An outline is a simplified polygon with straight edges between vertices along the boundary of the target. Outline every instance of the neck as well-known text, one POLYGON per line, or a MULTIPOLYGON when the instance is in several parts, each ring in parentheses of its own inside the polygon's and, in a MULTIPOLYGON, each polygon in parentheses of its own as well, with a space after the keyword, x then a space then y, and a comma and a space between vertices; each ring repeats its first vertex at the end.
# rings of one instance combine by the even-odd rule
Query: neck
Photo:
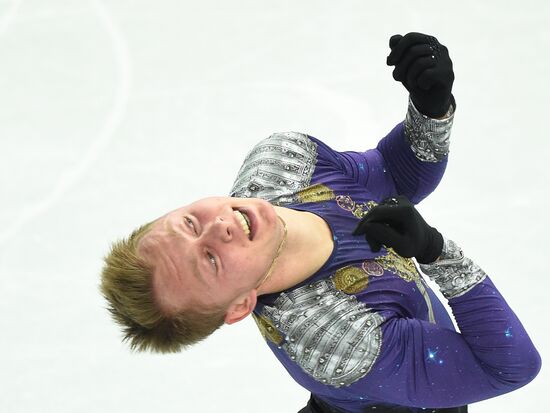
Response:
MULTIPOLYGON (((273 266, 270 273, 260 285, 257 290, 257 295, 279 292, 298 284, 312 275, 322 266, 332 251, 332 235, 326 222, 314 214, 306 212, 293 210, 289 208, 274 206, 277 215, 283 219, 287 228, 287 236, 279 256, 273 266)), ((281 237, 284 232, 282 221, 280 227, 281 237)))

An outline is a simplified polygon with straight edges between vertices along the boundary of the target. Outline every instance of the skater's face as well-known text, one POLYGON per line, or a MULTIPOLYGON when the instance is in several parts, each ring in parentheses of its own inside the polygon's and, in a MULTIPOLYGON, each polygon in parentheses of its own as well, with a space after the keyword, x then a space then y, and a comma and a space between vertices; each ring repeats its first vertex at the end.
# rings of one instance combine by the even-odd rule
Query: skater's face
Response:
POLYGON ((266 201, 254 198, 211 197, 202 199, 167 214, 156 220, 151 229, 139 242, 138 253, 153 267, 153 289, 155 297, 165 312, 174 313, 194 305, 203 308, 227 309, 229 305, 249 300, 246 305, 254 307, 256 300, 256 288, 270 266, 282 239, 281 224, 272 205, 266 201), (246 233, 234 210, 245 211, 251 222, 251 239, 246 233))

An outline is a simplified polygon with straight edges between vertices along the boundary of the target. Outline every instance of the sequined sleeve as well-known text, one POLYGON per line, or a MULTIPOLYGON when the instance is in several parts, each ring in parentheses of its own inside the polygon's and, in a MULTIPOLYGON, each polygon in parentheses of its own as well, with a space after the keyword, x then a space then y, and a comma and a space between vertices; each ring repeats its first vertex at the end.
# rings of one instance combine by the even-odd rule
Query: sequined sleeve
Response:
POLYGON ((416 157, 420 160, 426 162, 439 162, 447 156, 449 152, 451 128, 453 123, 455 108, 454 100, 448 111, 442 119, 433 119, 420 113, 409 97, 408 109, 405 121, 405 135, 416 157))
MULTIPOLYGON (((428 321, 411 317, 389 316, 380 324, 381 334, 381 347, 374 364, 362 379, 346 387, 348 399, 355 395, 358 406, 383 402, 402 406, 426 408, 444 408, 466 405, 510 392, 527 384, 535 378, 541 369, 541 357, 521 322, 487 274, 471 261, 453 241, 446 239, 442 259, 435 264, 422 265, 420 269, 437 282, 447 299, 458 328, 458 332, 428 321)), ((336 397, 324 400, 342 408, 348 407, 336 397)))
POLYGON ((395 188, 395 194, 404 195, 415 204, 420 202, 436 189, 444 174, 448 160, 451 130, 456 106, 453 101, 444 119, 433 119, 421 114, 409 98, 408 110, 404 121, 395 128, 384 138, 380 141, 376 148, 383 158, 383 171, 389 173, 393 180, 395 188))
POLYGON ((420 268, 424 274, 437 283, 443 295, 448 299, 460 296, 469 291, 486 278, 486 273, 469 258, 464 256, 462 249, 453 241, 444 237, 444 244, 442 253, 439 260, 430 264, 419 264, 420 268))

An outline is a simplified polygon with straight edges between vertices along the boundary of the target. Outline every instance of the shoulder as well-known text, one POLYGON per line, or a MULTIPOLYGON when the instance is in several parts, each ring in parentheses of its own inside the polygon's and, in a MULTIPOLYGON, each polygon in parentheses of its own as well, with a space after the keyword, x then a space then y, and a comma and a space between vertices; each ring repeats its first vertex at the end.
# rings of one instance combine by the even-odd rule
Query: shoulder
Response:
POLYGON ((256 320, 261 330, 263 325, 267 330, 269 339, 279 338, 279 342, 275 344, 283 351, 309 375, 319 382, 336 387, 348 386, 368 374, 380 353, 382 341, 381 324, 385 321, 382 316, 368 308, 353 295, 349 295, 337 289, 332 279, 325 279, 281 294, 272 306, 265 306, 260 316, 262 321, 256 320))
POLYGON ((308 135, 300 132, 277 132, 255 144, 245 157, 230 192, 230 196, 237 197, 256 197, 279 203, 291 202, 291 200, 280 196, 290 196, 297 191, 309 185, 317 160, 317 142, 308 135))
POLYGON ((278 153, 283 157, 286 155, 292 157, 293 157, 299 154, 312 154, 316 153, 317 147, 317 142, 310 136, 305 133, 290 131, 288 132, 277 132, 258 142, 249 152, 245 160, 252 155, 260 153, 269 153, 272 155, 278 153))

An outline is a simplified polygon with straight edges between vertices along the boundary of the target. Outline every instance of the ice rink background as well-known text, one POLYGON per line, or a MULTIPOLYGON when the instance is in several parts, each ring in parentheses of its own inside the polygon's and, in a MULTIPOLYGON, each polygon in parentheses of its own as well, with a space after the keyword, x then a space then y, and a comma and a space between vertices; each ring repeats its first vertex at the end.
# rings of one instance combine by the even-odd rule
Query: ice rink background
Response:
POLYGON ((385 63, 390 35, 415 31, 433 34, 449 48, 456 74, 454 92, 458 105, 447 172, 437 190, 418 207, 427 221, 456 242, 487 272, 522 321, 543 358, 543 370, 530 385, 509 394, 469 406, 471 412, 541 411, 550 382, 545 366, 550 338, 548 323, 549 262, 548 258, 549 142, 550 5, 545 1, 423 2, 397 1, 169 1, 117 0, 75 1, 1 0, 0 5, 0 309, 0 412, 260 412, 298 412, 310 395, 292 380, 264 343, 251 317, 231 326, 225 326, 200 345, 178 355, 131 354, 108 315, 97 289, 101 260, 112 240, 127 235, 135 226, 202 197, 227 194, 246 152, 258 141, 277 131, 300 131, 316 136, 337 150, 365 150, 373 147, 406 113, 407 91, 393 79, 385 63))

